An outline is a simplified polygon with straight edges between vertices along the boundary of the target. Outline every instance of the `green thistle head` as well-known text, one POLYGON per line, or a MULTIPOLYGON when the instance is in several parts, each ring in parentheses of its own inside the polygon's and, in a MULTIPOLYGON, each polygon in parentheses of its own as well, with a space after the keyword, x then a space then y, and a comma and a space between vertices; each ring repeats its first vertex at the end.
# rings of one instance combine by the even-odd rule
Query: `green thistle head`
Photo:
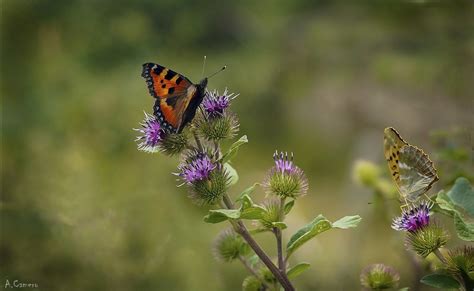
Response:
POLYGON ((419 255, 424 258, 436 250, 446 245, 449 236, 445 230, 436 224, 432 223, 416 231, 411 232, 407 232, 406 241, 406 246, 414 251, 419 255))
POLYGON ((237 234, 231 229, 225 229, 218 235, 214 242, 213 247, 213 251, 215 258, 219 261, 226 262, 230 262, 234 260, 247 255, 250 251, 248 244, 237 234))
POLYGON ((360 281, 362 286, 369 290, 381 290, 393 288, 397 288, 400 279, 399 274, 392 268, 383 264, 374 264, 366 267, 362 272, 360 276, 360 281))
POLYGON ((474 246, 465 246, 463 247, 459 247, 452 251, 449 251, 446 257, 447 262, 446 267, 447 271, 456 278, 462 283, 467 280, 471 280, 474 284, 474 246))
POLYGON ((260 221, 263 227, 267 228, 271 228, 273 227, 272 223, 276 222, 283 221, 283 217, 281 217, 282 210, 281 212, 280 207, 280 201, 281 200, 276 197, 274 197, 267 200, 263 203, 263 207, 264 207, 266 211, 263 215, 260 221))

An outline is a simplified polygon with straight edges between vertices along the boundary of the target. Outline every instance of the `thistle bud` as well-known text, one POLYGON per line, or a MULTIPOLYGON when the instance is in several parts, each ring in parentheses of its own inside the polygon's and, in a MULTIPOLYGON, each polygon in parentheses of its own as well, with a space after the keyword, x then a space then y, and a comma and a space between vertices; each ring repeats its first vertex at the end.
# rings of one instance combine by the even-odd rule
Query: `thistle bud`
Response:
POLYGON ((397 287, 400 279, 399 274, 391 267, 387 266, 383 264, 373 264, 366 267, 362 272, 360 276, 360 281, 362 286, 366 288, 366 290, 380 290, 393 288, 397 287))
POLYGON ((354 180, 361 184, 365 186, 372 187, 376 184, 380 174, 380 168, 372 162, 364 160, 358 160, 357 162, 356 160, 353 170, 353 176, 354 180))
POLYGON ((242 284, 242 290, 245 291, 262 291, 266 290, 264 285, 263 284, 259 279, 254 276, 249 276, 245 278, 242 284))
POLYGON ((283 217, 281 217, 282 210, 281 212, 280 207, 281 200, 276 197, 274 197, 267 200, 263 203, 263 207, 264 207, 266 211, 260 220, 260 222, 264 228, 271 228, 273 227, 272 223, 276 222, 283 221, 283 217))
POLYGON ((250 251, 248 244, 237 234, 231 229, 225 229, 218 235, 214 242, 213 247, 213 252, 216 259, 222 262, 230 262, 242 256, 246 256, 250 251))

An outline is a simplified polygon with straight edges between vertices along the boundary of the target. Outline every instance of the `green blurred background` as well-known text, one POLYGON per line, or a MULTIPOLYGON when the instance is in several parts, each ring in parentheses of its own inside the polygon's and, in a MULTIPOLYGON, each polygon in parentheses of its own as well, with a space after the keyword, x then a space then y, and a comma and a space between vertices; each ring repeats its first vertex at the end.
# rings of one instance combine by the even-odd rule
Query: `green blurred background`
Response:
MULTIPOLYGON (((234 195, 256 181, 261 181, 272 164, 271 156, 275 149, 293 151, 298 165, 307 172, 311 192, 299 202, 289 217, 286 237, 321 212, 332 221, 344 215, 359 214, 364 218, 358 229, 327 232, 298 251, 292 263, 303 260, 312 263, 312 268, 294 282, 300 290, 358 290, 360 270, 369 263, 381 262, 391 265, 401 272, 401 286, 414 286, 416 280, 409 256, 404 249, 402 234, 390 229, 390 221, 399 209, 396 201, 386 201, 387 207, 374 203, 371 191, 356 184, 351 177, 354 160, 361 158, 383 164, 382 137, 384 126, 394 126, 410 142, 432 153, 436 150, 428 134, 433 130, 461 130, 461 144, 469 146, 468 125, 472 125, 474 65, 474 7, 471 1, 313 1, 100 1, 1 0, 2 179, 1 200, 0 287, 7 279, 38 283, 41 290, 239 290, 246 271, 238 263, 226 265, 215 262, 209 246, 223 225, 207 225, 202 220, 206 210, 193 205, 183 188, 177 189, 173 172, 179 159, 136 151, 134 128, 143 117, 143 110, 150 112, 153 102, 140 75, 142 62, 156 62, 180 72, 196 82, 200 80, 203 55, 207 56, 207 74, 227 63, 229 69, 210 81, 209 88, 241 93, 232 105, 241 122, 241 133, 248 135, 250 143, 242 148, 234 165, 240 175, 240 183, 230 191, 234 195)), ((262 234, 258 239, 273 256, 275 247, 270 235, 262 234)), ((261 200, 264 194, 259 190, 254 199, 261 200)), ((433 192, 449 183, 446 178, 433 192)), ((454 236, 449 246, 460 244, 454 236)))

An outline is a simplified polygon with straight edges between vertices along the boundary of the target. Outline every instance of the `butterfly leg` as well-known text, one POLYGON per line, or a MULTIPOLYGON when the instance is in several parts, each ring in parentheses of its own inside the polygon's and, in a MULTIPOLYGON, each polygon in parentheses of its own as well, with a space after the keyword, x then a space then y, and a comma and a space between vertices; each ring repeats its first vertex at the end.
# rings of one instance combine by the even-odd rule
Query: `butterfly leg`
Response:
POLYGON ((409 208, 409 204, 407 198, 405 197, 403 197, 404 201, 404 204, 401 205, 400 208, 403 212, 405 207, 406 208, 408 209, 409 208))
POLYGON ((433 203, 437 203, 433 200, 432 200, 431 196, 430 198, 425 192, 424 196, 428 199, 427 200, 433 203))

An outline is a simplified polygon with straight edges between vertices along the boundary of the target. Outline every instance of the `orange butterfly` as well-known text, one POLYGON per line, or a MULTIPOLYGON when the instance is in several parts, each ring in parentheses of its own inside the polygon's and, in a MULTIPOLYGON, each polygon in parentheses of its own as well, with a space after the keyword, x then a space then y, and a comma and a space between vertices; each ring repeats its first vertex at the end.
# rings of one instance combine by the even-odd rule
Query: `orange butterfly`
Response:
POLYGON ((182 75, 160 65, 152 63, 145 63, 143 66, 142 77, 145 78, 150 93, 156 100, 154 106, 154 114, 165 128, 171 132, 176 133, 180 133, 183 129, 194 117, 197 109, 201 103, 205 95, 205 91, 208 81, 207 77, 197 84, 193 84, 189 79, 182 75))

